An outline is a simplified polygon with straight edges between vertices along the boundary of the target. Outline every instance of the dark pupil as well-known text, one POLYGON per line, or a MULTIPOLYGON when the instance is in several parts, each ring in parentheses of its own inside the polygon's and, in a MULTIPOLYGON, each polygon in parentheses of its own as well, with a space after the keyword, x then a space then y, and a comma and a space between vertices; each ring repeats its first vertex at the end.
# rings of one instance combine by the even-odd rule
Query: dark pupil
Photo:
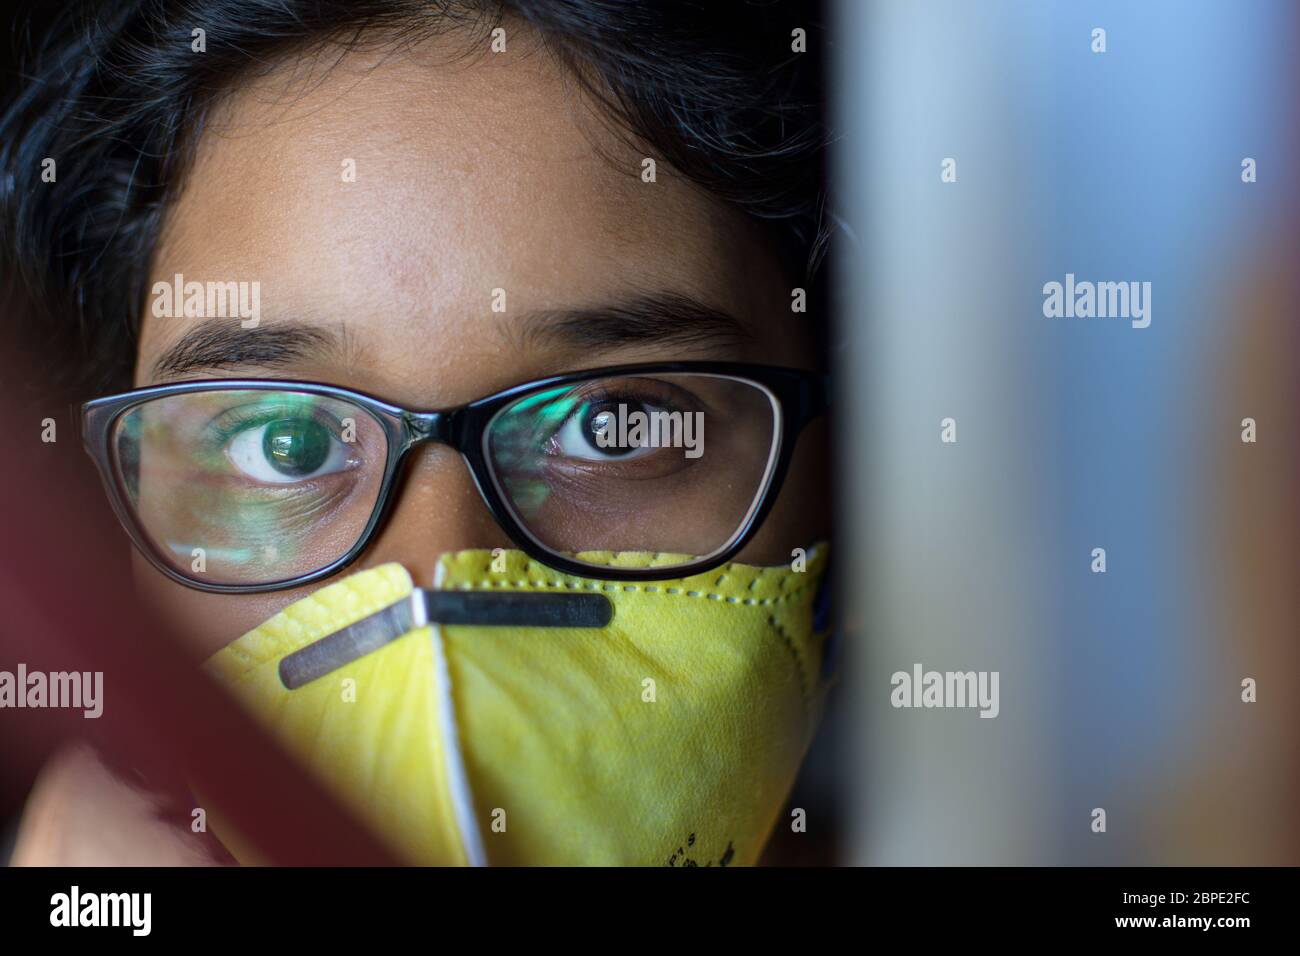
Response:
POLYGON ((286 419, 269 424, 266 428, 263 445, 265 455, 275 469, 285 475, 299 476, 316 471, 325 461, 330 449, 330 431, 320 423, 309 419, 286 419))
MULTIPOLYGON (((590 446, 601 454, 617 456, 626 455, 637 449, 638 445, 630 443, 625 446, 618 444, 620 437, 618 403, 593 406, 587 415, 587 426, 584 430, 584 435, 590 446), (607 432, 605 439, 606 444, 602 445, 597 436, 603 430, 607 432)), ((631 402, 624 402, 627 416, 631 416, 634 411, 647 411, 642 404, 631 402)), ((626 428, 628 436, 632 436, 633 430, 629 422, 626 428)))

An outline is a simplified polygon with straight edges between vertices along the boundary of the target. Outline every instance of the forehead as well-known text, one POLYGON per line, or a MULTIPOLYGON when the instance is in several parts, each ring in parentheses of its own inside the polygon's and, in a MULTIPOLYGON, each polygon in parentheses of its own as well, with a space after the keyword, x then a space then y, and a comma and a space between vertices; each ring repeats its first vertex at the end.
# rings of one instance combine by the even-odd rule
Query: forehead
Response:
MULTIPOLYGON (((439 38, 406 50, 323 54, 293 62, 228 94, 206 126, 185 188, 170 214, 153 268, 153 280, 259 281, 263 315, 310 315, 320 320, 345 322, 359 344, 406 355, 427 353, 436 337, 438 362, 494 353, 493 328, 525 310, 590 306, 628 290, 673 290, 746 318, 782 296, 756 236, 742 218, 657 163, 654 183, 642 178, 643 161, 654 153, 619 133, 538 42, 512 35, 505 53, 491 53, 485 41, 467 56, 465 35, 439 38), (506 314, 492 312, 497 290, 505 290, 506 314)), ((182 334, 192 320, 145 317, 141 358, 161 350, 182 334)))

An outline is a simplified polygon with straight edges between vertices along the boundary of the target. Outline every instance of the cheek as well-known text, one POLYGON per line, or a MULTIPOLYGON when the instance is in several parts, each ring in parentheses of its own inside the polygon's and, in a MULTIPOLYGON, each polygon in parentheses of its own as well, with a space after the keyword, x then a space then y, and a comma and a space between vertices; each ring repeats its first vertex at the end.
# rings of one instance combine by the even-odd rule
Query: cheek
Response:
POLYGON ((184 643, 196 659, 203 660, 265 621, 285 607, 310 593, 317 585, 267 594, 239 595, 212 594, 195 590, 173 582, 154 568, 140 555, 132 551, 132 572, 138 594, 160 610, 174 626, 174 637, 184 643))
POLYGON ((737 559, 743 563, 765 566, 790 563, 792 549, 809 545, 829 537, 831 529, 831 494, 828 463, 828 425, 824 417, 811 424, 800 437, 778 500, 757 535, 742 551, 737 559))

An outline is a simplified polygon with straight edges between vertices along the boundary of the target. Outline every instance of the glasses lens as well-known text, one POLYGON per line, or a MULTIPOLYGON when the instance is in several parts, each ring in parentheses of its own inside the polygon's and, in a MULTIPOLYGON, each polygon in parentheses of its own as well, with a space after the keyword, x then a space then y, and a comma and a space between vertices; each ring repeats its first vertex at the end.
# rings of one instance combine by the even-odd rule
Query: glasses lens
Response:
POLYGON ((500 411, 490 424, 484 443, 497 487, 520 524, 544 549, 598 566, 595 555, 586 560, 585 551, 654 551, 679 560, 657 563, 656 568, 689 564, 722 551, 740 534, 761 498, 773 471, 779 434, 777 404, 766 388, 744 380, 716 375, 676 373, 595 378, 530 394, 500 411))
POLYGON ((233 389, 184 393, 158 398, 131 409, 118 420, 112 437, 116 463, 138 523, 165 561, 186 578, 218 585, 268 584, 311 573, 340 559, 360 539, 378 501, 387 453, 386 436, 378 421, 362 408, 346 401, 304 392, 257 389, 233 389))

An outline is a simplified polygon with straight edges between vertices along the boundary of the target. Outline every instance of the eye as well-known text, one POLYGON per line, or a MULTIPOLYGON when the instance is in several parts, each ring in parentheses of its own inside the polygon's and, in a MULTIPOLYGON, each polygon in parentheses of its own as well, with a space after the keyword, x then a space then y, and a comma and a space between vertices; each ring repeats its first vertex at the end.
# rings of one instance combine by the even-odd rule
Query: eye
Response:
POLYGON ((242 430, 231 439, 226 449, 226 455, 234 466, 245 475, 261 482, 282 484, 295 482, 341 471, 349 465, 346 447, 326 425, 312 418, 297 417, 279 419, 242 430))
POLYGON ((646 419, 656 412, 664 411, 657 406, 634 401, 617 403, 605 401, 581 406, 570 415, 554 436, 553 441, 557 453, 566 457, 595 461, 620 461, 636 459, 655 453, 658 448, 650 444, 642 433, 639 441, 634 425, 638 413, 646 419))

